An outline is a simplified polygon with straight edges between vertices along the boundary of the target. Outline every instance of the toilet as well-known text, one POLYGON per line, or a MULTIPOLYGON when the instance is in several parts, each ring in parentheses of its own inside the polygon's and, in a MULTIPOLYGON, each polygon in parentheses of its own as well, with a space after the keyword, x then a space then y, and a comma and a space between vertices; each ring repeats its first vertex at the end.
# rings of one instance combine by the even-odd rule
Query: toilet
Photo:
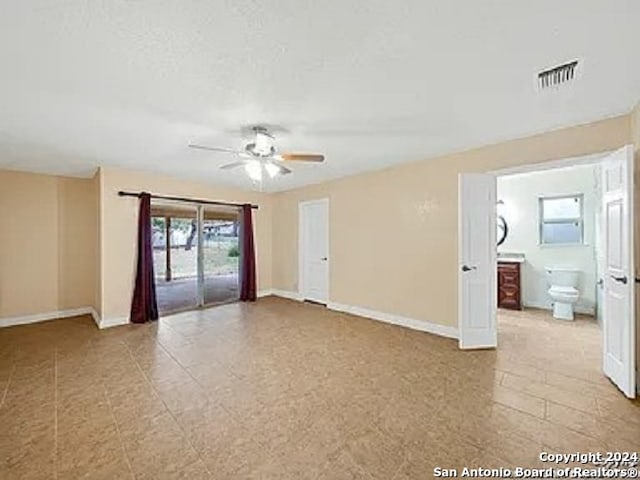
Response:
POLYGON ((555 319, 570 320, 574 320, 574 306, 581 294, 577 288, 580 272, 578 269, 563 267, 548 267, 546 270, 550 287, 548 293, 553 301, 553 315, 555 319))

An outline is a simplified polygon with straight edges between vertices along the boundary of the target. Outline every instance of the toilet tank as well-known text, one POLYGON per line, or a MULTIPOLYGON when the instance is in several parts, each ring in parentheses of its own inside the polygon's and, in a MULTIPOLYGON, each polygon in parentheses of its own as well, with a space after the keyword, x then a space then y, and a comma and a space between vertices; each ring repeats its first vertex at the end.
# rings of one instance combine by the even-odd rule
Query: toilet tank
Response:
POLYGON ((552 286, 573 287, 577 287, 580 273, 579 269, 563 267, 547 267, 546 270, 549 283, 552 286))

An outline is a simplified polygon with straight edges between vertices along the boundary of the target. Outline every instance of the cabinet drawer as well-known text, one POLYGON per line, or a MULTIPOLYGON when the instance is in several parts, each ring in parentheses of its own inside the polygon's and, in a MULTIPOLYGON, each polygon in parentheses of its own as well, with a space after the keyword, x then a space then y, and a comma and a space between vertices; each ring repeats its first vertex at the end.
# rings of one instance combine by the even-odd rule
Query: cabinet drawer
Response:
POLYGON ((519 276, 518 272, 508 271, 499 271, 498 274, 499 278, 498 280, 500 285, 511 285, 519 287, 519 276))

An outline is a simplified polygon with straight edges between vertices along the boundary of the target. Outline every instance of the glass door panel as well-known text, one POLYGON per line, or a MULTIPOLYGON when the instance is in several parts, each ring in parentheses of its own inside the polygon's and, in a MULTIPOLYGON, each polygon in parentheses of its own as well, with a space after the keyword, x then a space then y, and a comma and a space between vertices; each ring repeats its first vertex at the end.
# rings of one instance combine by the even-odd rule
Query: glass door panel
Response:
POLYGON ((156 290, 158 306, 160 313, 172 312, 198 307, 197 265, 198 245, 197 211, 196 207, 188 205, 160 204, 153 204, 151 209, 152 217, 154 271, 156 282, 156 290))
POLYGON ((203 289, 203 303, 207 305, 231 302, 238 300, 239 294, 239 218, 237 209, 224 209, 205 206, 202 215, 202 227, 203 243, 202 247, 203 289))

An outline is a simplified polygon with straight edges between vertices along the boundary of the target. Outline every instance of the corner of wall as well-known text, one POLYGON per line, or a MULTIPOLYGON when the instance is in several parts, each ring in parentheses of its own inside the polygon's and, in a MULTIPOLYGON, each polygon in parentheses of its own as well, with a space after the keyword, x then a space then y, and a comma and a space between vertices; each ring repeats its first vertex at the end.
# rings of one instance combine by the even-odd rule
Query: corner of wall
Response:
POLYGON ((103 306, 103 259, 103 204, 103 171, 102 167, 98 167, 93 178, 95 186, 95 190, 96 240, 96 281, 94 304, 94 309, 96 313, 94 319, 100 327, 100 319, 104 311, 103 306))

